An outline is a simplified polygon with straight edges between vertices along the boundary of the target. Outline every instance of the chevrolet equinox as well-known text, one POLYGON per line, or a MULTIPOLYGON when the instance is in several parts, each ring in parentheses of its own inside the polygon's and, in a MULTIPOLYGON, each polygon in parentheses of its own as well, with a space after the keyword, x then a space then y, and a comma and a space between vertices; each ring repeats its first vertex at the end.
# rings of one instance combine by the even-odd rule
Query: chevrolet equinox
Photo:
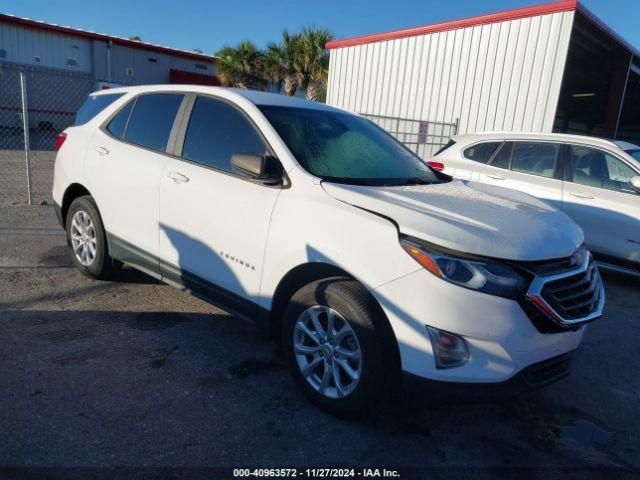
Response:
POLYGON ((102 280, 124 263, 204 299, 242 318, 267 321, 297 384, 313 403, 337 415, 369 410, 404 381, 436 381, 453 383, 542 385, 568 374, 570 353, 579 346, 588 323, 602 316, 604 289, 590 252, 583 246, 583 231, 565 215, 538 199, 514 190, 456 180, 431 168, 391 136, 365 118, 326 105, 274 94, 222 88, 174 85, 118 88, 91 94, 77 114, 75 125, 59 135, 53 192, 56 211, 66 231, 71 257, 81 273, 102 280))

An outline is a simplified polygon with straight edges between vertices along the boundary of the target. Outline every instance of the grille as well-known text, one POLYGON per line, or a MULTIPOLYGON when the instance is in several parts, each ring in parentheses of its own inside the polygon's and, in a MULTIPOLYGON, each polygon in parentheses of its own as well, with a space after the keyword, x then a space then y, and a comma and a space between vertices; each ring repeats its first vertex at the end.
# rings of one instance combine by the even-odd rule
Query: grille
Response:
POLYGON ((582 272, 545 283, 541 293, 542 298, 552 307, 559 316, 566 320, 576 320, 587 316, 593 313, 598 307, 601 289, 601 280, 597 269, 592 258, 590 258, 587 268, 582 272))

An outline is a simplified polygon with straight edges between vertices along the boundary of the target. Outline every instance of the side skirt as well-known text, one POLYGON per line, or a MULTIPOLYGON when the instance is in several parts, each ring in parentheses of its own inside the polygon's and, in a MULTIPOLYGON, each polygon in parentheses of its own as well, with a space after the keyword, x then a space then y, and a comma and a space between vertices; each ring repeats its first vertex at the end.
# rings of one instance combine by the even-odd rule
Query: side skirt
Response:
POLYGON ((255 323, 267 323, 269 316, 269 311, 255 303, 190 272, 165 262, 141 249, 112 234, 107 233, 107 238, 110 256, 170 285, 185 291, 239 318, 255 323))

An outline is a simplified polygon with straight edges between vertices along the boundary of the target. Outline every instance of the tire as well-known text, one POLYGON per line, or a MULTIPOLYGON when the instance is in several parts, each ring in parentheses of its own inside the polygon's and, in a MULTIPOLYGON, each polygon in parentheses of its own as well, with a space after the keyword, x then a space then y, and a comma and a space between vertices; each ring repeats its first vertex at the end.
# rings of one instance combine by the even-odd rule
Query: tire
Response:
POLYGON ((74 199, 68 210, 65 221, 66 236, 72 261, 81 273, 91 278, 98 279, 108 279, 114 272, 115 262, 108 254, 107 242, 102 220, 95 202, 91 196, 84 196, 74 199), (80 240, 84 246, 91 244, 94 248, 80 248, 74 251, 74 240, 80 240), (87 257, 83 256, 82 251, 88 251, 87 257), (84 219, 84 237, 81 232, 83 224, 84 219))
POLYGON ((330 413, 342 417, 367 415, 375 407, 384 401, 395 386, 399 368, 394 349, 395 340, 391 328, 376 301, 364 287, 350 278, 335 277, 313 282, 298 290, 291 298, 284 314, 281 335, 282 350, 295 382, 312 403, 330 413), (333 316, 333 339, 325 343, 317 333, 323 330, 327 339, 329 315, 333 316), (352 373, 357 373, 356 384, 344 366, 346 362, 352 373), (313 317, 320 323, 321 329, 315 328, 313 317), (325 382, 325 373, 328 369, 330 378, 325 382), (340 381, 335 381, 336 370, 340 381), (360 350, 360 362, 356 361, 360 350), (344 328, 346 323, 351 332, 344 328), (306 377, 302 370, 307 370, 306 377))

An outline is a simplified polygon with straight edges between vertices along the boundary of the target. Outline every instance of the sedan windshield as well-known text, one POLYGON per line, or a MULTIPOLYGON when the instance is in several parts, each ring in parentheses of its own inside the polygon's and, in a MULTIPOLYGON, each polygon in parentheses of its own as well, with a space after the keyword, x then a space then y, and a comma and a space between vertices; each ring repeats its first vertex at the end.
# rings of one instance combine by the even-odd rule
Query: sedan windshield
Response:
POLYGON ((268 106, 259 106, 260 109, 276 130, 302 167, 313 175, 332 182, 366 185, 401 185, 438 183, 443 181, 441 177, 434 173, 423 161, 390 135, 370 121, 354 115, 324 110, 268 106))

